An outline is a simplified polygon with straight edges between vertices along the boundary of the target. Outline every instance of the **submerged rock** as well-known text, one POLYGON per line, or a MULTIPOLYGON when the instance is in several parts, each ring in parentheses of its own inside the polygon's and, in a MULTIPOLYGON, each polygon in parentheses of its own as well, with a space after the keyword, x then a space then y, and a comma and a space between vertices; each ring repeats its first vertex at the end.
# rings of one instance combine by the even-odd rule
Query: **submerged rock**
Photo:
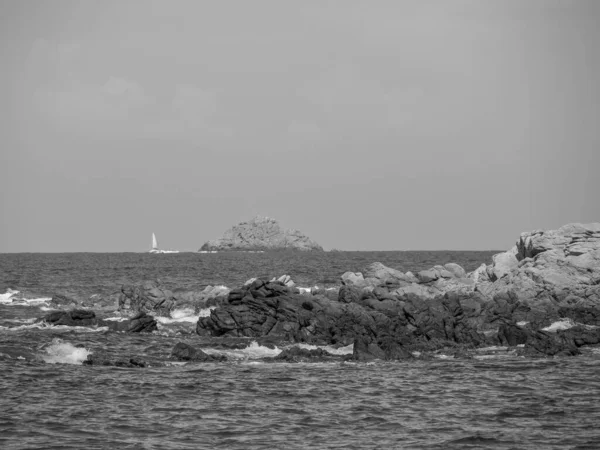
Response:
POLYGON ((283 350, 279 355, 278 355, 273 358, 264 358, 267 359, 271 359, 275 361, 292 362, 324 362, 347 359, 346 355, 333 355, 325 350, 319 348, 315 349, 305 349, 295 346, 283 350))
POLYGON ((76 309, 69 311, 58 311, 52 312, 36 320, 37 323, 42 322, 55 326, 61 325, 68 326, 95 327, 107 327, 114 331, 130 332, 134 333, 145 332, 151 332, 157 330, 157 323, 153 316, 148 315, 144 312, 140 312, 129 319, 121 321, 104 320, 97 317, 95 311, 76 309))
POLYGON ((103 326, 103 321, 96 317, 96 313, 90 310, 76 309, 68 311, 58 311, 52 312, 36 320, 36 322, 44 322, 56 326, 60 325, 69 326, 79 326, 84 327, 103 326))
POLYGON ((211 355, 207 354, 201 350, 194 347, 188 344, 182 342, 178 342, 172 350, 171 355, 172 358, 183 361, 206 362, 212 362, 223 361, 227 360, 226 356, 222 355, 211 355))
POLYGON ((314 250, 323 251, 322 247, 318 244, 299 231, 291 229, 286 230, 282 229, 278 222, 274 219, 267 217, 257 216, 246 222, 242 222, 226 231, 221 238, 207 242, 201 247, 200 251, 253 251, 276 250, 314 250))

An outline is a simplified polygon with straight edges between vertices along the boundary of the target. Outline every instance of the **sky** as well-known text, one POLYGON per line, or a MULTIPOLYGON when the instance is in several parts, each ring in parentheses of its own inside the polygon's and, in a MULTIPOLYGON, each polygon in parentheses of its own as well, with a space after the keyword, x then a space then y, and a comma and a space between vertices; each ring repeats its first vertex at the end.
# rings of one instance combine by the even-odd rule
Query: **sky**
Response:
POLYGON ((0 252, 147 252, 154 231, 161 247, 193 252, 234 225, 258 214, 276 218, 284 228, 297 228, 324 247, 345 250, 503 250, 511 247, 523 231, 557 228, 571 222, 600 222, 600 2, 593 0, 342 0, 64 1, 0 1, 0 252))

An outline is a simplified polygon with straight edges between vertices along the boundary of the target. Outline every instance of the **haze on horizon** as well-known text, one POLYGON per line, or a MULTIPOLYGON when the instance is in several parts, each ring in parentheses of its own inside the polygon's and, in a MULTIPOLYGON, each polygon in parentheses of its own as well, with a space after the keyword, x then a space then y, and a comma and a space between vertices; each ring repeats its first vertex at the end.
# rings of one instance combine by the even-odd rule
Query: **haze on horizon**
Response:
POLYGON ((194 251, 235 224, 259 214, 276 218, 284 228, 297 228, 326 248, 349 250, 509 249, 522 231, 557 228, 569 222, 600 222, 600 84, 600 2, 589 0, 504 0, 276 1, 19 1, 0 0, 0 208, 0 252, 147 251, 154 231, 162 247, 194 251))

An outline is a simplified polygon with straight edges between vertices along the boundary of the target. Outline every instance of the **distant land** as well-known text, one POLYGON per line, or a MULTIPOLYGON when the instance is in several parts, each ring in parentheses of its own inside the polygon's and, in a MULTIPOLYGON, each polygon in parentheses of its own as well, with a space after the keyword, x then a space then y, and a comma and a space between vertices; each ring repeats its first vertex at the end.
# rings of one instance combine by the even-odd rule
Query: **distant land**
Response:
POLYGON ((323 247, 298 230, 292 229, 283 229, 275 219, 268 217, 258 215, 248 221, 242 222, 225 231, 222 237, 214 240, 210 240, 202 245, 199 251, 260 251, 283 250, 316 251, 323 251, 323 247))

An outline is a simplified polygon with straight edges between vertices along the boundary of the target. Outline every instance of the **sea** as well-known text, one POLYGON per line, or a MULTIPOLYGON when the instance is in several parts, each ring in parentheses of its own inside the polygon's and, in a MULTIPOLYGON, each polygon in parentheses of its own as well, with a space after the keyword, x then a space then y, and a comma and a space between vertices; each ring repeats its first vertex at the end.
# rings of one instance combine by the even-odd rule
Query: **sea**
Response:
MULTIPOLYGON (((57 293, 85 301, 117 293, 121 285, 156 279, 174 293, 204 289, 207 285, 238 287, 251 277, 273 278, 288 274, 300 287, 330 287, 338 285, 343 272, 360 270, 375 261, 406 272, 454 261, 470 271, 490 261, 494 252, 408 252, 238 253, 213 253, 146 254, 134 253, 0 254, 0 449, 516 449, 600 449, 600 353, 595 348, 577 357, 531 359, 519 357, 501 346, 468 360, 442 354, 428 360, 355 362, 341 358, 333 362, 282 363, 271 359, 293 343, 263 346, 251 340, 235 348, 225 348, 194 333, 198 316, 210 314, 210 310, 174 309, 170 318, 159 318, 159 329, 151 334, 114 333, 103 327, 50 327, 35 321, 51 310, 49 300, 57 293), (170 358, 171 348, 183 341, 208 353, 228 356, 226 362, 186 363, 170 358), (151 362, 145 367, 88 366, 81 363, 96 352, 125 358, 133 355, 151 362)), ((324 349, 339 355, 352 354, 352 346, 324 349)), ((98 314, 108 319, 119 320, 113 311, 105 308, 98 314)))

